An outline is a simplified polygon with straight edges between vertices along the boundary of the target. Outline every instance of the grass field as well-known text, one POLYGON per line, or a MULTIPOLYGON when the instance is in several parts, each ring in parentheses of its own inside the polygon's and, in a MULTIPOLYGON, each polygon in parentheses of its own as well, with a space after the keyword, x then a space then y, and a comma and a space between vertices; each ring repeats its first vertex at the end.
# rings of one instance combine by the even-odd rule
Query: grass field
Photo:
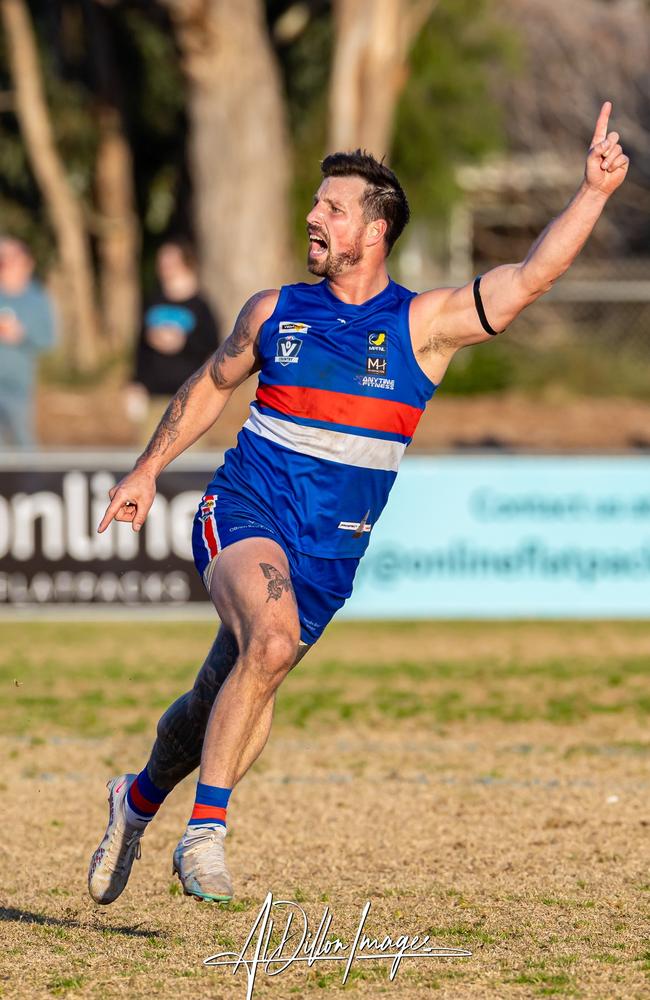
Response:
POLYGON ((143 855, 123 896, 113 906, 97 908, 86 895, 86 866, 106 824, 104 783, 111 775, 143 766, 161 709, 190 685, 214 632, 207 624, 2 624, 0 723, 1 905, 0 996, 7 997, 245 998, 247 981, 201 965, 215 951, 241 948, 266 893, 299 902, 316 928, 326 904, 333 910, 332 935, 351 942, 365 901, 373 903, 366 929, 376 935, 429 934, 439 945, 468 948, 472 958, 406 961, 390 983, 387 963, 357 963, 345 988, 337 964, 296 965, 274 978, 258 975, 254 997, 287 998, 344 994, 407 1000, 432 996, 455 999, 540 997, 643 998, 650 996, 650 623, 448 623, 335 625, 281 688, 272 738, 262 758, 233 795, 229 812, 229 857, 237 898, 225 908, 184 898, 171 874, 171 854, 191 808, 194 783, 189 779, 172 794, 143 841, 143 855))

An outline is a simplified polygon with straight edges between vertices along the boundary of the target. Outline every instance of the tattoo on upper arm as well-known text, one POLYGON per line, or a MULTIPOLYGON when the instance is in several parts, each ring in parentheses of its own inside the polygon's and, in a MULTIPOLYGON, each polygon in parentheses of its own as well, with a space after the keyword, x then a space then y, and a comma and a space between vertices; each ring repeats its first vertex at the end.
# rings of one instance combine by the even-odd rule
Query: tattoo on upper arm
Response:
POLYGON ((241 310, 232 333, 209 361, 186 380, 170 402, 157 428, 143 453, 143 459, 162 454, 176 441, 180 433, 179 425, 185 412, 189 397, 195 384, 203 377, 207 369, 217 388, 226 388, 230 383, 223 371, 224 361, 228 358, 237 358, 254 342, 258 330, 253 331, 251 327, 251 316, 256 305, 267 292, 259 292, 251 297, 241 310))
POLYGON ((237 319, 232 333, 218 349, 208 364, 211 377, 217 388, 225 388, 229 383, 228 379, 224 372, 224 363, 226 359, 239 357, 253 343, 258 331, 251 328, 251 316, 256 306, 266 293, 260 292, 251 297, 243 307, 237 319))
POLYGON ((180 432, 178 426, 184 414, 191 391, 196 382, 202 377, 204 369, 201 368, 188 378, 171 400, 143 454, 143 458, 161 454, 173 444, 178 437, 180 432))
POLYGON ((285 591, 290 594, 292 593, 292 587, 290 578, 283 575, 277 568, 270 564, 261 562, 259 565, 265 577, 268 581, 267 591, 268 595, 266 604, 271 600, 279 600, 285 591))
POLYGON ((444 354, 451 350, 453 350, 458 346, 456 341, 451 337, 440 334, 432 334, 424 344, 418 348, 418 354, 424 356, 435 353, 444 354))

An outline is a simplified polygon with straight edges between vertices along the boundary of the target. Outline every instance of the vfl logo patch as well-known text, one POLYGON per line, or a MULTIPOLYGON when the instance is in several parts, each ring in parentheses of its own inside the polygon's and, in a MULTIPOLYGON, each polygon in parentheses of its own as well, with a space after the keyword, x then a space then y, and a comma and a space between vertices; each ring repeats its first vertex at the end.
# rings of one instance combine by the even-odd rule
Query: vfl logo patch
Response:
POLYGON ((300 350, 302 346, 302 340, 290 334, 279 338, 277 342, 275 361, 284 366, 298 362, 300 350))
POLYGON ((366 370, 368 374, 385 376, 387 369, 387 362, 386 358, 378 357, 367 357, 366 370))
POLYGON ((384 331, 375 330, 368 333, 368 353, 381 354, 386 354, 386 332, 384 331))

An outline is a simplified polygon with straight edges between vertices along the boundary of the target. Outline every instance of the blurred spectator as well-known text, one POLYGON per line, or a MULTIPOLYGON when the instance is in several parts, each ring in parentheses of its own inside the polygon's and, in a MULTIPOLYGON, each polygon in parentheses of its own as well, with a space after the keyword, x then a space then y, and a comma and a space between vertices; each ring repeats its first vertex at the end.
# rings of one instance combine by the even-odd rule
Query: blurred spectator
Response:
POLYGON ((10 446, 26 449, 34 447, 33 404, 35 365, 37 355, 53 346, 55 339, 54 313, 49 295, 43 286, 33 276, 35 262, 27 246, 19 240, 8 236, 0 236, 0 447, 10 446))
POLYGON ((128 411, 132 418, 141 424, 141 436, 144 442, 149 439, 170 399, 185 381, 218 347, 218 327, 209 305, 199 292, 196 258, 192 247, 186 241, 173 239, 161 245, 156 256, 156 270, 160 292, 146 303, 136 354, 134 379, 128 390, 128 411))

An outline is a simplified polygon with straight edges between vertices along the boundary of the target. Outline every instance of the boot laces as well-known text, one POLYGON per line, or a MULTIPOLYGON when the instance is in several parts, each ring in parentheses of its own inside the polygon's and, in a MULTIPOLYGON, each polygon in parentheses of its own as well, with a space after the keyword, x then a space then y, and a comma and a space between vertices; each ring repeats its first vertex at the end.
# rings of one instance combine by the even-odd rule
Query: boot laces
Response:
POLYGON ((208 829, 203 833, 193 836, 187 850, 193 855, 194 864, 200 866, 202 877, 229 875, 225 863, 223 844, 223 835, 212 829, 208 829), (209 845, 214 846, 215 850, 202 850, 209 845))
POLYGON ((141 847, 140 840, 144 831, 139 829, 134 829, 131 834, 126 837, 123 842, 113 865, 110 864, 110 860, 108 859, 108 866, 116 873, 122 872, 135 860, 139 860, 141 856, 141 847))

